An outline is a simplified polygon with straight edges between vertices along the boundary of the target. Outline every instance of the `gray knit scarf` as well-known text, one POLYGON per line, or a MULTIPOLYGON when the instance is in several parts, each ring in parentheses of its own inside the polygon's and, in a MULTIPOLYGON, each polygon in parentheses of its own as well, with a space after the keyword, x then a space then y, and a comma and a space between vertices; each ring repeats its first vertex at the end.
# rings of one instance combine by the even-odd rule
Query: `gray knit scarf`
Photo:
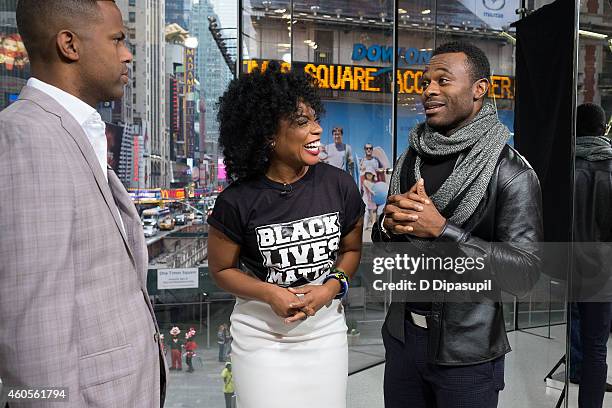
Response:
MULTIPOLYGON (((413 128, 409 135, 410 146, 418 153, 414 170, 414 177, 417 181, 421 176, 420 170, 422 163, 421 157, 442 158, 460 153, 453 171, 436 193, 430 196, 438 211, 443 212, 456 196, 463 194, 463 199, 458 204, 448 219, 456 225, 462 225, 474 213, 484 196, 502 150, 510 137, 510 132, 497 118, 495 107, 487 101, 476 116, 471 122, 447 136, 442 135, 429 127, 426 123, 422 123, 413 128)), ((407 151, 398 160, 391 179, 390 194, 400 194, 400 175, 407 151)), ((427 180, 424 186, 427 190, 427 180)))
POLYGON ((584 159, 588 161, 599 161, 612 159, 612 147, 610 139, 602 136, 583 136, 576 138, 576 157, 584 159))

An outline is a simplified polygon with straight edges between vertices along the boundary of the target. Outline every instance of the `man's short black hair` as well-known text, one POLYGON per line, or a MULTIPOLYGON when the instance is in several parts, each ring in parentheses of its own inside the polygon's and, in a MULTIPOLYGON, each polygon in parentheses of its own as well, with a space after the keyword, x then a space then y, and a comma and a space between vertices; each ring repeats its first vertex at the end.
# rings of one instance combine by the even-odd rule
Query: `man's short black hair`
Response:
POLYGON ((463 53, 466 55, 473 82, 485 78, 489 80, 491 75, 490 70, 490 64, 488 59, 484 52, 479 48, 471 44, 462 42, 449 42, 439 46, 432 52, 432 57, 437 55, 451 53, 463 53))
POLYGON ((58 31, 65 29, 71 29, 78 24, 88 23, 99 18, 98 0, 18 0, 16 11, 16 18, 18 29, 30 58, 44 57, 51 51, 49 41, 58 31))
POLYGON ((599 105, 592 103, 585 103, 577 107, 576 133, 578 137, 585 136, 601 136, 605 133, 606 123, 606 118, 604 109, 599 105))

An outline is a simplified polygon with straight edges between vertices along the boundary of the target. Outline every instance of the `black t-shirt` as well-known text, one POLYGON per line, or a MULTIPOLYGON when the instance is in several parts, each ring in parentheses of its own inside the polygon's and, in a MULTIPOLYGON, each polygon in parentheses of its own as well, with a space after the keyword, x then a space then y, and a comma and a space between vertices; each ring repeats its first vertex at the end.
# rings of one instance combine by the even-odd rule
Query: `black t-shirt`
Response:
MULTIPOLYGON (((425 186, 428 196, 430 196, 437 192, 442 185, 452 173, 455 165, 458 158, 459 154, 456 154, 442 159, 422 158, 421 176, 425 181, 425 186)), ((409 311, 418 311, 427 312, 431 310, 431 302, 406 302, 406 309, 409 311)))
POLYGON ((264 176, 256 180, 234 183, 224 190, 218 197, 208 223, 240 246, 240 260, 242 267, 263 281, 283 286, 296 286, 312 282, 327 274, 335 263, 341 238, 350 232, 364 213, 364 204, 354 181, 346 172, 323 163, 311 167, 301 179, 290 185, 275 182, 264 176))
POLYGON ((442 159, 422 158, 421 175, 426 183, 425 185, 427 193, 430 196, 437 192, 442 185, 452 173, 457 160, 460 154, 456 154, 442 159))

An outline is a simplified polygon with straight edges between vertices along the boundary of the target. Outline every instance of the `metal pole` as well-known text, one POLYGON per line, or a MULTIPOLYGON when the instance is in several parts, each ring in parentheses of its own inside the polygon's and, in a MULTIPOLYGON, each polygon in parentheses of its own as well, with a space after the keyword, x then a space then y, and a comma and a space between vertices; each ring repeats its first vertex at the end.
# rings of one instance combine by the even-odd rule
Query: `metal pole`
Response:
POLYGON ((394 10, 393 31, 393 47, 392 82, 391 86, 392 96, 392 127, 391 131, 392 145, 392 161, 394 167, 398 155, 397 148, 397 75, 398 65, 399 33, 399 29, 398 25, 399 15, 398 0, 394 0, 393 3, 394 10))
POLYGON ((527 12, 527 7, 526 0, 521 0, 521 5, 518 11, 518 15, 519 14, 521 19, 526 17, 528 13, 527 12))
POLYGON ((243 0, 238 0, 237 3, 238 9, 237 20, 237 45, 236 72, 234 77, 236 78, 240 76, 242 71, 243 49, 243 18, 242 14, 243 6, 243 0))
POLYGON ((433 40, 434 44, 433 48, 435 49, 437 46, 437 31, 438 23, 437 16, 438 18, 437 11, 437 0, 434 0, 434 11, 433 9, 434 17, 434 25, 433 40))
POLYGON ((528 322, 528 326, 531 327, 533 323, 532 322, 533 308, 532 295, 530 292, 529 299, 529 306, 528 317, 529 315, 528 322))
MULTIPOLYGON (((568 275, 565 298, 566 302, 566 355, 567 367, 569 366, 571 343, 571 328, 570 302, 573 296, 571 289, 573 282, 573 244, 574 232, 573 228, 574 224, 575 198, 575 164, 576 132, 576 115, 578 94, 577 89, 578 82, 579 40, 580 4, 580 0, 574 0, 574 11, 573 66, 572 89, 572 131, 570 141, 570 152, 571 156, 570 163, 570 181, 572 196, 572 213, 569 222, 571 227, 569 237, 570 246, 568 275)), ((569 382, 569 369, 566 368, 564 393, 565 399, 565 407, 568 408, 569 392, 569 387, 566 386, 569 382)))
POLYGON ((290 0, 290 22, 289 26, 290 42, 290 63, 291 67, 293 67, 294 45, 293 27, 294 9, 294 0, 290 0))
POLYGON ((518 303, 517 298, 515 295, 513 298, 514 320, 514 330, 519 330, 518 323, 518 303))
MULTIPOLYGON (((387 307, 391 305, 392 301, 392 291, 385 291, 384 296, 383 306, 384 310, 384 314, 386 317, 387 311, 387 307), (388 300, 388 304, 387 301, 387 292, 389 297, 388 300)), ((393 271, 389 269, 388 274, 388 282, 392 282, 392 275, 393 271)))
POLYGON ((549 299, 548 318, 548 338, 551 338, 551 325, 552 305, 552 279, 549 279, 549 299))
POLYGON ((210 348, 210 328, 211 324, 210 315, 210 302, 207 302, 207 348, 210 348))

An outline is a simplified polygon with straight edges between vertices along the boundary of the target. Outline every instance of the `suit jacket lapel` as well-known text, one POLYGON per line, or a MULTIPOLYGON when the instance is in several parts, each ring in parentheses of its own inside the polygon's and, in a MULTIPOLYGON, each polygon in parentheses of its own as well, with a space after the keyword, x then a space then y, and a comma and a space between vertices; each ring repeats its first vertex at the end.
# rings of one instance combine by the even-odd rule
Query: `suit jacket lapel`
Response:
POLYGON ((135 264, 143 286, 146 287, 146 273, 148 266, 148 255, 144 235, 141 226, 140 218, 133 203, 123 185, 110 166, 108 168, 109 185, 113 196, 121 214, 130 247, 134 256, 135 264))
MULTIPOLYGON (((108 167, 109 185, 122 217, 130 244, 135 258, 135 264, 142 288, 144 293, 148 293, 147 288, 148 260, 148 252, 139 216, 136 209, 123 185, 110 166, 108 167)), ((159 328, 156 321, 154 309, 148 296, 145 296, 146 302, 155 323, 157 331, 159 332, 159 328)))
POLYGON ((86 161, 93 174, 98 187, 102 194, 109 210, 121 235, 130 257, 135 264, 134 259, 126 234, 121 226, 121 222, 116 207, 109 185, 105 178, 96 155, 84 131, 71 114, 66 111, 56 100, 43 92, 29 86, 25 86, 20 95, 20 99, 26 99, 37 104, 46 111, 55 115, 59 118, 62 126, 73 139, 77 145, 86 161))

